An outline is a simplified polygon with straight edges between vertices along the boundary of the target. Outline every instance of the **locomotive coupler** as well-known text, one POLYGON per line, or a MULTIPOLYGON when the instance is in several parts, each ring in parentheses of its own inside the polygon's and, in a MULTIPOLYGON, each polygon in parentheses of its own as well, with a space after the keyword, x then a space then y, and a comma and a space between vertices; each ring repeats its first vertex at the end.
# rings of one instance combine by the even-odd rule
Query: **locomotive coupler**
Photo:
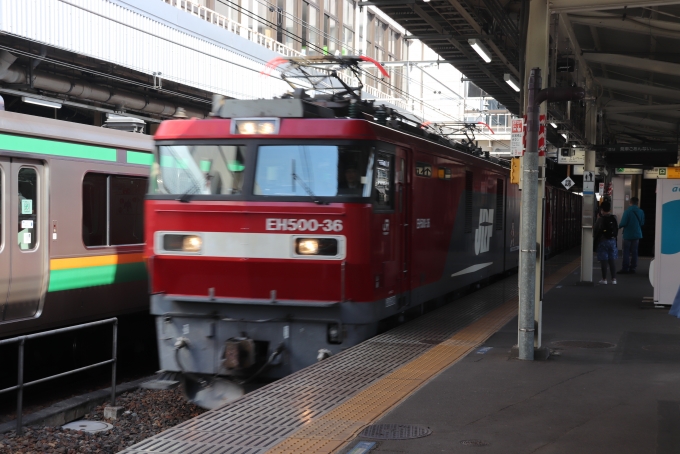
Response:
POLYGON ((233 370, 239 370, 246 369, 254 365, 256 361, 255 343, 253 339, 242 337, 235 337, 227 340, 225 344, 224 359, 223 363, 225 368, 233 370))

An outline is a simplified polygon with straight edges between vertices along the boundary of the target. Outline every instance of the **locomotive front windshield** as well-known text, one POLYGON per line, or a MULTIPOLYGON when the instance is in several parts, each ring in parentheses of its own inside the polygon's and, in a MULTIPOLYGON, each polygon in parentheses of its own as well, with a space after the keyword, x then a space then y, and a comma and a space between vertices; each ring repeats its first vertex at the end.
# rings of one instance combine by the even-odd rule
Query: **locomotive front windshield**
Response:
POLYGON ((151 173, 150 192, 154 194, 211 195, 220 194, 224 195, 235 194, 241 194, 243 190, 245 165, 246 147, 241 145, 173 145, 159 147, 157 160, 154 164, 151 173))
POLYGON ((255 174, 254 194, 270 196, 310 196, 327 197, 342 196, 369 197, 371 189, 372 163, 373 159, 365 149, 355 146, 319 145, 261 145, 258 149, 258 155, 255 174))
POLYGON ((287 197, 362 198, 372 196, 375 155, 369 146, 361 144, 350 144, 344 145, 316 143, 298 144, 288 142, 281 144, 263 143, 239 144, 235 143, 219 144, 196 144, 160 145, 151 170, 149 193, 153 195, 179 195, 184 202, 195 196, 252 197, 287 197))

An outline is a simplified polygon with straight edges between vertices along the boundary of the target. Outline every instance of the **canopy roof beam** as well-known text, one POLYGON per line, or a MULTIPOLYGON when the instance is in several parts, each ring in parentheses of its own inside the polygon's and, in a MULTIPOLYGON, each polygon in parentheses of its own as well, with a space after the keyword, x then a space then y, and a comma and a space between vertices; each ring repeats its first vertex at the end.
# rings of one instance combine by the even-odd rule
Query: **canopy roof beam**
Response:
POLYGON ((550 0, 550 9, 554 12, 572 12, 594 10, 619 9, 626 7, 630 8, 643 7, 659 6, 677 4, 677 1, 659 0, 635 0, 631 1, 621 0, 550 0))

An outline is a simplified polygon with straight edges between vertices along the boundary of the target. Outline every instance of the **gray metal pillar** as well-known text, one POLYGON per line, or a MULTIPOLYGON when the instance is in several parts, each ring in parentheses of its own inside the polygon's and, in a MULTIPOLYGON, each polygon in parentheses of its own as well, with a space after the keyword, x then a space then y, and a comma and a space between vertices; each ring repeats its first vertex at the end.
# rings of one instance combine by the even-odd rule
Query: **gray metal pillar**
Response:
MULTIPOLYGON (((547 88, 548 79, 550 33, 550 15, 547 0, 530 0, 529 7, 527 37, 526 56, 524 74, 528 76, 533 68, 539 68, 543 73, 542 81, 536 90, 547 88)), ((544 208, 545 186, 545 157, 539 153, 537 159, 538 181, 536 205, 536 241, 538 252, 535 256, 535 274, 534 287, 526 288, 535 293, 534 316, 535 323, 534 342, 535 349, 542 346, 541 338, 542 330, 542 300, 543 266, 544 208)), ((537 115, 547 115, 547 104, 543 103, 539 108, 537 115)), ((524 90, 524 111, 528 113, 528 92, 524 90)), ((524 290, 520 285, 520 295, 524 290)), ((522 178, 527 175, 522 172, 522 178)), ((524 87, 528 86, 524 82, 524 87)))
MULTIPOLYGON (((583 194, 582 217, 582 239, 581 262, 581 282, 593 282, 593 235, 595 195, 587 195, 583 194)), ((585 171, 595 171, 596 167, 596 152, 593 147, 597 142, 597 107, 595 99, 589 99, 586 105, 585 133, 588 144, 585 153, 585 171)), ((586 81, 586 89, 591 98, 593 87, 592 80, 589 76, 586 81)))
POLYGON ((534 360, 535 307, 536 263, 536 228, 538 176, 538 149, 539 117, 540 107, 535 104, 535 98, 541 87, 541 73, 540 68, 532 68, 528 82, 527 99, 526 148, 523 161, 523 187, 521 197, 521 204, 520 261, 519 279, 520 295, 519 302, 518 337, 519 359, 526 360, 534 360))

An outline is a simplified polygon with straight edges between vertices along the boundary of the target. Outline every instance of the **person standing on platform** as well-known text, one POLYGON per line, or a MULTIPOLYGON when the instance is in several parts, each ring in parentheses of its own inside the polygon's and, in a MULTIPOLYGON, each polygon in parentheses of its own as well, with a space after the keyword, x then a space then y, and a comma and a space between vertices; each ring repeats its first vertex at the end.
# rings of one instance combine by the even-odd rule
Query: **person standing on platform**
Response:
POLYGON ((593 238, 597 241, 597 258, 601 264, 602 279, 598 282, 603 285, 607 285, 607 266, 609 266, 612 279, 612 284, 617 284, 616 275, 616 265, 615 261, 618 256, 618 251, 616 241, 616 237, 618 233, 618 224, 615 216, 610 213, 611 209, 611 202, 605 201, 600 205, 601 215, 597 220, 594 226, 593 238))
POLYGON ((642 237, 642 232, 641 228, 644 224, 645 220, 644 212, 638 207, 639 199, 636 197, 631 197, 630 202, 630 207, 624 213, 619 228, 623 228, 623 260, 622 269, 618 272, 621 274, 632 274, 636 272, 638 257, 638 251, 639 241, 642 237))

